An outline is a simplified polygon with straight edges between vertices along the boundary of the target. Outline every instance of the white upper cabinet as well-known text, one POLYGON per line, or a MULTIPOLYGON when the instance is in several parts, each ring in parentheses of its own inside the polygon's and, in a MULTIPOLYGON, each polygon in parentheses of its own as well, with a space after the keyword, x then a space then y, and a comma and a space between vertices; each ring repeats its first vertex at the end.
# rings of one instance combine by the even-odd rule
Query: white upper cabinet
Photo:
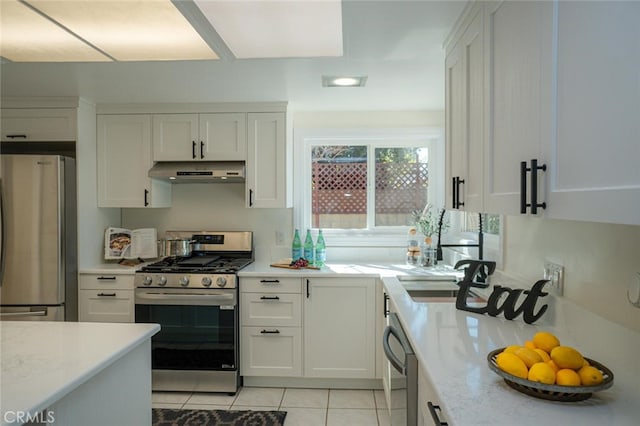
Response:
POLYGON ((248 148, 246 170, 246 207, 286 208, 286 167, 285 113, 248 113, 248 148))
MULTIPOLYGON (((548 162, 544 147, 550 142, 552 117, 552 45, 553 3, 540 1, 530 2, 504 2, 486 3, 484 16, 485 40, 484 56, 485 60, 485 84, 484 107, 486 122, 484 141, 485 164, 484 209, 488 213, 521 214, 521 189, 524 182, 520 178, 526 178, 526 204, 531 202, 531 171, 521 177, 521 163, 526 162, 530 169, 530 160, 535 159, 541 165, 548 162)), ((537 182, 539 190, 543 190, 545 174, 539 169, 537 182)), ((543 202, 545 191, 537 191, 538 204, 543 202)), ((538 213, 545 211, 539 207, 538 213)))
POLYGON ((566 2, 562 1, 558 3, 557 53, 557 128, 546 153, 552 160, 549 175, 549 217, 628 224, 640 224, 640 116, 640 2, 566 2))
POLYGON ((1 140, 4 142, 11 142, 34 141, 38 142, 55 141, 76 141, 77 135, 77 114, 76 109, 70 108, 50 108, 45 109, 2 109, 1 118, 1 140))
POLYGON ((470 22, 456 39, 454 47, 448 50, 445 63, 446 75, 446 119, 447 159, 446 168, 447 180, 446 187, 448 208, 472 211, 482 211, 483 203, 483 131, 484 127, 483 102, 484 79, 483 32, 483 16, 481 7, 476 6, 469 17, 470 22))
POLYGON ((98 207, 169 207, 171 202, 171 187, 169 183, 147 177, 152 164, 151 155, 151 115, 97 115, 97 163, 98 207))
POLYGON ((209 114, 153 114, 153 161, 245 161, 247 149, 246 130, 246 113, 213 113, 209 114))

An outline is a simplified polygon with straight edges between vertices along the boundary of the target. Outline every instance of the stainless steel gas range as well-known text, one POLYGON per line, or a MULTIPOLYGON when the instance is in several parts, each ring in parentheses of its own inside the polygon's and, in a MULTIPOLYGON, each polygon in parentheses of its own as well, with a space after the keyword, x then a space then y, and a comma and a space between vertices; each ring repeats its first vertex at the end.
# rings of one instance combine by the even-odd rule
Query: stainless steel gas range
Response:
POLYGON ((251 232, 179 231, 168 231, 167 237, 192 239, 192 254, 188 257, 169 257, 140 269, 135 275, 135 321, 142 323, 160 323, 161 331, 152 338, 152 390, 173 391, 223 392, 235 393, 239 386, 239 345, 238 285, 237 272, 253 261, 253 244, 251 232))

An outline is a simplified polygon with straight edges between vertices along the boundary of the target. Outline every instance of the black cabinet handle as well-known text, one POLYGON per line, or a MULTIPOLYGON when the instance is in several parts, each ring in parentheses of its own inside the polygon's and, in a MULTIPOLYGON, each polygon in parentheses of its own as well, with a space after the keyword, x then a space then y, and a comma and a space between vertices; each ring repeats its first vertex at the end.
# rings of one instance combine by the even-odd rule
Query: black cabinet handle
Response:
POLYGON ((12 139, 21 138, 26 139, 27 137, 27 135, 25 134, 8 134, 7 133, 6 138, 12 139))
POLYGON ((277 330, 261 330, 260 334, 280 334, 280 331, 276 329, 277 330))
POLYGON ((457 209, 456 202, 457 204, 457 192, 456 177, 453 177, 452 180, 452 207, 453 209, 457 209))
POLYGON ((260 280, 260 283, 267 284, 272 284, 279 283, 281 282, 277 279, 264 279, 260 280))
POLYGON ((279 300, 281 299, 277 296, 263 296, 259 298, 262 300, 279 300))
POLYGON ((194 141, 192 141, 192 158, 195 159, 196 159, 196 142, 194 141))
POLYGON ((204 143, 202 140, 200 143, 200 158, 203 159, 204 159, 204 143))
POLYGON ((116 295, 116 293, 98 293, 97 296, 102 297, 115 297, 116 295))
POLYGON ((457 179, 457 188, 456 192, 457 196, 457 207, 455 208, 459 209, 461 207, 459 206, 464 206, 465 203, 460 201, 460 184, 464 184, 465 182, 465 180, 464 179, 460 179, 460 177, 455 178, 457 179))
POLYGON ((306 297, 309 298, 310 296, 310 281, 308 278, 306 281, 306 297))
POLYGON ((440 407, 441 406, 435 405, 430 401, 429 400, 427 404, 430 413, 435 424, 435 425, 442 426, 448 426, 448 422, 442 422, 439 417, 438 413, 436 411, 437 409, 440 413, 442 411, 440 407))
POLYGON ((253 203, 253 190, 251 189, 249 189, 249 207, 252 207, 253 203))
POLYGON ((527 167, 527 162, 520 162, 520 214, 526 214, 527 207, 531 207, 531 214, 537 214, 537 208, 547 209, 546 202, 538 203, 538 185, 537 180, 538 170, 546 171, 546 164, 539 166, 537 159, 531 159, 531 168, 527 167), (530 183, 531 195, 531 203, 526 203, 527 193, 527 172, 531 172, 531 179, 530 183))
POLYGON ((149 205, 148 199, 149 191, 150 190, 145 189, 144 192, 144 205, 145 207, 149 205))
POLYGON ((384 318, 387 318, 389 313, 388 304, 389 297, 385 292, 384 295, 383 306, 384 318))
POLYGON ((116 279, 116 277, 114 276, 100 276, 95 278, 98 280, 106 280, 115 281, 116 279))

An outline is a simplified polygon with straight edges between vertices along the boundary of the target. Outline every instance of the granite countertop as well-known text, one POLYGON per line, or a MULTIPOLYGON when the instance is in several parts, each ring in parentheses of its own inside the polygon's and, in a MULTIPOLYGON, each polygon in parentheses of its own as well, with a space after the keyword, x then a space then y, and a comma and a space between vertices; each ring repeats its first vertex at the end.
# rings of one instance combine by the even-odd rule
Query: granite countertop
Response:
POLYGON ((640 421, 640 372, 637 355, 640 351, 640 333, 611 322, 561 298, 549 300, 549 311, 536 323, 528 325, 519 317, 513 321, 457 310, 454 303, 416 303, 408 295, 400 281, 393 277, 384 277, 383 281, 386 291, 422 367, 431 381, 445 410, 447 422, 456 425, 492 425, 515 424, 525 425, 560 424, 600 425, 604 424, 637 425, 640 421), (589 400, 575 403, 552 402, 524 395, 508 387, 501 377, 488 368, 486 356, 492 350, 512 344, 522 344, 540 330, 549 331, 557 335, 563 345, 575 347, 588 357, 604 364, 615 374, 612 388, 594 394, 589 400))
POLYGON ((2 391, 0 395, 0 406, 3 413, 9 410, 37 413, 59 400, 160 330, 159 324, 82 323, 74 322, 2 321, 0 325, 1 343, 1 363, 2 391))

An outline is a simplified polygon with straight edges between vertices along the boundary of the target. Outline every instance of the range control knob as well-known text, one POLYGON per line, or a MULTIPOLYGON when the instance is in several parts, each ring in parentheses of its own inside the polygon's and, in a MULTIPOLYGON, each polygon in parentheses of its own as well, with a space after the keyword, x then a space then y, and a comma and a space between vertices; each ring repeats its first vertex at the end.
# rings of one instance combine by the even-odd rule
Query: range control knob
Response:
POLYGON ((152 281, 152 277, 150 276, 145 276, 143 279, 142 284, 146 286, 147 286, 151 285, 152 281))
POLYGON ((161 276, 159 279, 159 285, 161 286, 165 286, 167 282, 167 278, 165 276, 161 276))
POLYGON ((182 276, 179 280, 180 285, 184 287, 186 287, 189 283, 189 277, 185 275, 186 276, 182 276))
POLYGON ((219 287, 224 287, 227 283, 227 281, 225 277, 218 277, 216 281, 216 285, 219 287))
POLYGON ((211 278, 209 277, 203 277, 201 281, 202 285, 206 287, 207 287, 211 286, 212 282, 211 278))

